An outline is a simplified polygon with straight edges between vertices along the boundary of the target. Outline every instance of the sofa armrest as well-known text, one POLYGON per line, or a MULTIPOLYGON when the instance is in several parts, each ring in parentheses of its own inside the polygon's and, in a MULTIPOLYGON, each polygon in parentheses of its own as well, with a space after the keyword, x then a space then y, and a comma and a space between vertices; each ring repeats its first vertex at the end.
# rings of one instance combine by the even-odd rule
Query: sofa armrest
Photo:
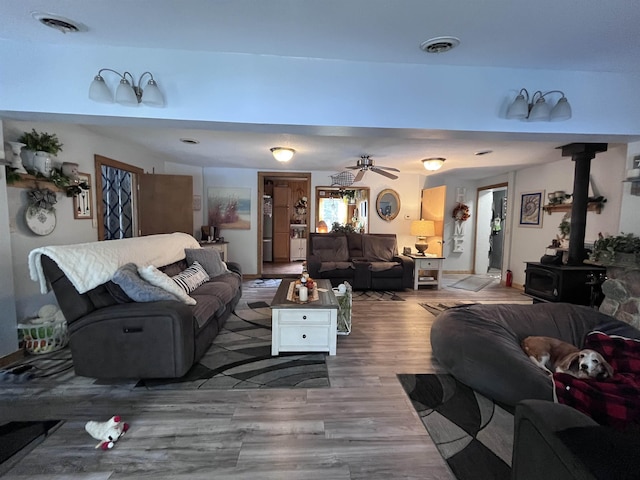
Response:
POLYGON ((180 377, 190 368, 194 361, 195 329, 192 307, 176 301, 151 302, 119 304, 97 310, 77 320, 69 326, 70 344, 76 374, 96 378, 147 378, 180 377))
POLYGON ((241 276, 242 278, 242 269, 240 264, 235 262, 226 262, 227 266, 227 267, 230 271, 235 273, 241 276))
POLYGON ((413 277, 414 267, 414 260, 408 256, 402 255, 398 255, 393 258, 393 261, 399 262, 402 266, 403 270, 403 279, 402 283, 404 288, 413 288, 414 281, 413 277))
POLYGON ((312 278, 319 278, 319 274, 321 265, 321 260, 318 256, 313 254, 309 254, 306 258, 306 265, 307 271, 312 278))
POLYGON ((527 480, 556 478, 579 479, 591 479, 595 478, 581 461, 574 456, 569 449, 555 433, 572 427, 597 426, 596 422, 580 412, 568 406, 547 401, 530 399, 521 402, 516 406, 514 432, 514 442, 512 462, 512 479, 527 480))

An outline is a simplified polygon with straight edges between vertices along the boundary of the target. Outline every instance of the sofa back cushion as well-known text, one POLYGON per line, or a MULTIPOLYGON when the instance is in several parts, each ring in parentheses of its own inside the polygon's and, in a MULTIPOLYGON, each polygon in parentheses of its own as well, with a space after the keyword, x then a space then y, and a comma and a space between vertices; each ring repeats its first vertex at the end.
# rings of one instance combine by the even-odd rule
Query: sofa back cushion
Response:
POLYGON ((392 261, 397 252, 396 238, 395 235, 379 235, 365 234, 363 237, 363 257, 373 262, 388 262, 392 261))
POLYGON ((349 252, 347 244, 347 240, 344 235, 322 234, 311 236, 311 247, 313 255, 317 256, 322 262, 344 262, 349 260, 349 252))
POLYGON ((360 258, 364 257, 363 250, 363 234, 355 233, 346 233, 347 241, 349 252, 349 259, 360 258))

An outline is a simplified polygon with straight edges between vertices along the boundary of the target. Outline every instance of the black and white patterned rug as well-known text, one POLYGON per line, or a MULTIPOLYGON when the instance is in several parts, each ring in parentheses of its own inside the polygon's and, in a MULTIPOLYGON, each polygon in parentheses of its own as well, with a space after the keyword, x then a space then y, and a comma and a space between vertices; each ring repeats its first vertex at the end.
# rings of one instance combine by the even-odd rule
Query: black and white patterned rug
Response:
POLYGON ((448 464, 458 480, 492 479, 501 480, 510 479, 514 420, 511 408, 498 405, 447 374, 399 374, 398 378, 439 452, 448 464))

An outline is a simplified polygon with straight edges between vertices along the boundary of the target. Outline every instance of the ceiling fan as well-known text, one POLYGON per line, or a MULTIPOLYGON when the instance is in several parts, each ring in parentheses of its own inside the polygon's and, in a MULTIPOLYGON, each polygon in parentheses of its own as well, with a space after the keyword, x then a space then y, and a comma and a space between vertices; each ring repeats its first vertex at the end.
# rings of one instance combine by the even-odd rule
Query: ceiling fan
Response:
POLYGON ((376 173, 380 174, 391 179, 396 179, 399 177, 387 171, 392 171, 399 172, 397 168, 389 167, 375 166, 374 161, 367 155, 362 155, 355 166, 345 167, 348 169, 355 170, 359 170, 354 180, 354 182, 361 180, 364 175, 367 171, 372 171, 376 173))

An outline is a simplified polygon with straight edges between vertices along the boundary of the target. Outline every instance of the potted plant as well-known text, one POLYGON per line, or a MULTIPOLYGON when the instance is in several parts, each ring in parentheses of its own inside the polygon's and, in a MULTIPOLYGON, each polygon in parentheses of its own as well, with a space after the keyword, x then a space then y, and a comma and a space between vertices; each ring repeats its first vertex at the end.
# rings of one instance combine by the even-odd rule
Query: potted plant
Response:
POLYGON ((594 244, 593 251, 590 256, 590 260, 605 265, 631 265, 636 266, 640 265, 640 238, 632 233, 626 234, 622 233, 615 236, 605 236, 599 235, 599 239, 594 244))
POLYGON ((18 141, 25 144, 25 149, 34 153, 33 155, 32 166, 36 171, 48 177, 51 172, 51 155, 57 155, 62 149, 63 144, 59 140, 56 134, 51 134, 44 132, 38 132, 34 129, 30 132, 24 132, 18 141))

